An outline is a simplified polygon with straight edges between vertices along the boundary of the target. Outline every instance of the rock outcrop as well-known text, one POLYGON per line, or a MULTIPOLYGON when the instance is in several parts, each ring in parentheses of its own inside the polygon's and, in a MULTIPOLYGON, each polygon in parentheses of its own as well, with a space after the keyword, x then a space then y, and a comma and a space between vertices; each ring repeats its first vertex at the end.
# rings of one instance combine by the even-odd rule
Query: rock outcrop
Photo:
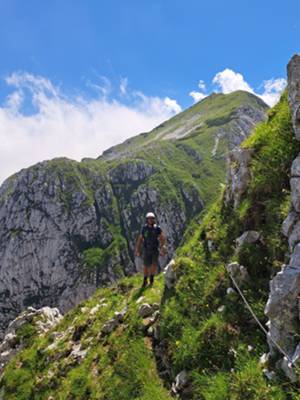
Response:
POLYGON ((288 92, 289 102, 291 106, 292 112, 292 121, 296 137, 299 141, 300 137, 300 59, 299 55, 294 55, 290 61, 287 68, 288 80, 288 92))

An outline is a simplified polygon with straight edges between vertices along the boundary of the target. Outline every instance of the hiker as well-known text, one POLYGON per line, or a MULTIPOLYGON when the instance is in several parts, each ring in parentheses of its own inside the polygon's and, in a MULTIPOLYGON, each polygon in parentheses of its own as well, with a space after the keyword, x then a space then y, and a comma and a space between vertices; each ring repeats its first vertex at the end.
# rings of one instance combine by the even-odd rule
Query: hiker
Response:
POLYGON ((143 287, 147 285, 149 276, 150 282, 150 286, 152 286, 154 281, 154 276, 157 272, 158 259, 159 255, 166 255, 165 237, 163 233, 161 228, 155 222, 155 217, 154 213, 150 212, 146 216, 146 223, 143 227, 137 239, 135 249, 135 256, 140 257, 142 253, 143 255, 144 274, 143 287))

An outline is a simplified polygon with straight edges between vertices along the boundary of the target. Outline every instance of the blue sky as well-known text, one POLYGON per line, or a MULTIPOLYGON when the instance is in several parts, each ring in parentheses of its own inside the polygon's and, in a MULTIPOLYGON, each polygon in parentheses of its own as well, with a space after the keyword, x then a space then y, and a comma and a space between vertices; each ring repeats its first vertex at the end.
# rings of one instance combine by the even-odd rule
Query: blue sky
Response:
POLYGON ((286 72, 286 65, 291 55, 300 51, 300 2, 295 0, 280 1, 192 0, 111 0, 107 1, 95 0, 0 0, 0 140, 6 144, 6 155, 0 158, 5 165, 0 165, 4 172, 0 179, 20 168, 42 159, 63 155, 78 159, 85 156, 95 156, 111 145, 141 131, 150 129, 164 119, 193 104, 194 99, 200 99, 214 90, 228 92, 240 87, 268 97, 263 97, 272 103, 282 87, 286 72), (33 144, 37 152, 15 158, 15 147, 32 148, 33 144), (57 135, 63 139, 55 146, 57 135), (36 138, 37 142, 31 143, 32 137, 36 138))

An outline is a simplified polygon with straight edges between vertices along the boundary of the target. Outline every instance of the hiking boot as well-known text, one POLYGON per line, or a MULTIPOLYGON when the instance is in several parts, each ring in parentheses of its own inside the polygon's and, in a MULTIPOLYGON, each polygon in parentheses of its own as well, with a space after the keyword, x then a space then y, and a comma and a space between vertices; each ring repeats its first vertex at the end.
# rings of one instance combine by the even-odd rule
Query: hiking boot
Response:
POLYGON ((142 287, 146 287, 147 285, 147 277, 144 277, 144 278, 143 282, 142 287))
POLYGON ((154 281, 154 277, 152 274, 150 277, 150 286, 153 286, 154 281))

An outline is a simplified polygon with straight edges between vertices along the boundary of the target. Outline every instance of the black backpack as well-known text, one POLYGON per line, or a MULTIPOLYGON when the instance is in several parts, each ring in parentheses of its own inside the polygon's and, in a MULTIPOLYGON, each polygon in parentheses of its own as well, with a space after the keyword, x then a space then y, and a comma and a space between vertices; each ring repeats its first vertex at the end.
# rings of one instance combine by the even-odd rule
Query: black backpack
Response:
POLYGON ((143 242, 144 248, 147 253, 152 252, 158 252, 159 243, 158 238, 162 231, 160 227, 157 225, 153 225, 155 226, 151 227, 146 224, 142 229, 141 233, 143 238, 143 242))

